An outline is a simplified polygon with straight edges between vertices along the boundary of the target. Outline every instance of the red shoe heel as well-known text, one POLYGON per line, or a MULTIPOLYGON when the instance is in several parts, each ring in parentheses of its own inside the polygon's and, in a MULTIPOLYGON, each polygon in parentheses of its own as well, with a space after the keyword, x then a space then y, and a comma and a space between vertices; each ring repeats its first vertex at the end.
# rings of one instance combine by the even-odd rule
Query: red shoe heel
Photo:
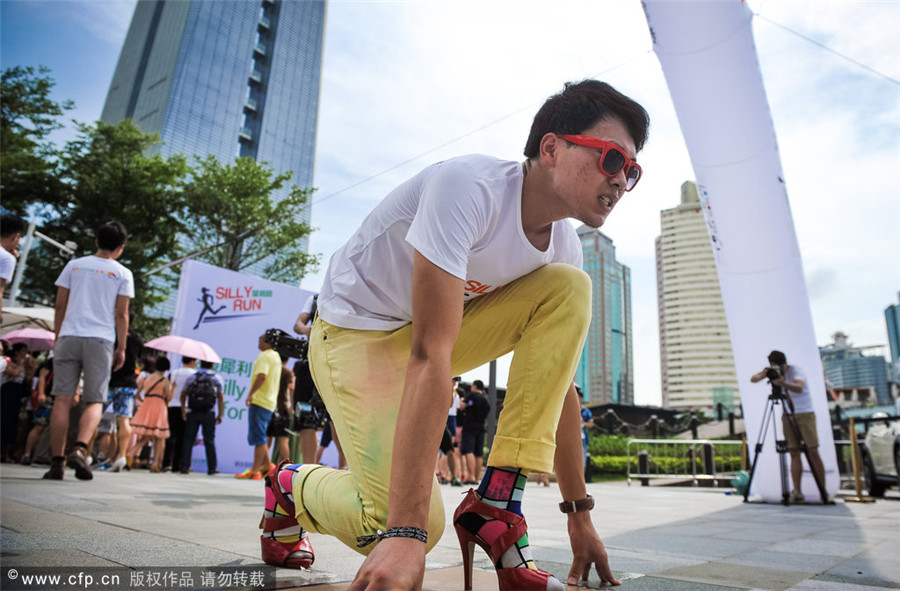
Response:
POLYGON ((456 526, 455 528, 457 533, 463 558, 464 577, 465 585, 464 587, 465 591, 472 591, 472 586, 473 558, 474 554, 474 547, 476 543, 475 537, 466 530, 456 526))
MULTIPOLYGON (((527 525, 523 516, 484 503, 477 498, 473 489, 470 489, 465 498, 455 511, 453 522, 460 544, 463 558, 466 591, 472 591, 472 563, 475 543, 479 545, 487 554, 494 564, 498 564, 505 551, 516 543, 527 533, 527 525), (504 522, 510 527, 490 544, 470 530, 475 523, 483 522, 485 517, 491 518, 504 522)), ((566 588, 560 581, 545 571, 525 568, 496 568, 500 591, 562 591, 566 588)))
POLYGON ((260 536, 261 550, 261 557, 265 563, 274 566, 299 569, 304 568, 310 568, 315 559, 313 549, 308 537, 303 537, 294 542, 281 542, 265 534, 299 525, 294 515, 295 511, 294 504, 288 501, 283 494, 277 478, 278 473, 282 467, 290 462, 286 459, 276 466, 272 465, 266 477, 266 486, 272 489, 277 505, 286 512, 288 516, 270 517, 263 516, 259 527, 263 529, 263 535, 260 536))

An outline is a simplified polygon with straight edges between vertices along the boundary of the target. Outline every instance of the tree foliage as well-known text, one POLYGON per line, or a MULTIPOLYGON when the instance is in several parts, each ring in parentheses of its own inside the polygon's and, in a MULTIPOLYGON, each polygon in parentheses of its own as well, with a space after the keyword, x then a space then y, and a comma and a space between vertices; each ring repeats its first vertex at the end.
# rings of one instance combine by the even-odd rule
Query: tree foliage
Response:
MULTIPOLYGON (((179 254, 177 235, 184 227, 176 215, 183 207, 182 185, 189 171, 185 156, 177 155, 166 158, 157 153, 158 137, 139 130, 130 119, 114 125, 98 122, 95 126, 78 124, 79 135, 59 152, 59 170, 63 192, 61 202, 52 205, 52 214, 42 226, 44 232, 61 242, 70 240, 76 243, 79 256, 96 251, 94 240, 96 228, 104 222, 115 219, 123 223, 130 235, 120 261, 134 273, 136 297, 131 305, 137 315, 165 299, 169 293, 165 281, 153 280, 147 272, 169 261, 179 254)), ((43 244, 43 255, 33 262, 29 257, 26 291, 34 299, 52 302, 55 294, 54 282, 64 262, 43 244)))
POLYGON ((295 283, 318 262, 318 256, 306 254, 302 241, 309 236, 311 229, 298 215, 307 202, 312 190, 299 188, 294 184, 280 200, 275 198, 291 177, 291 173, 274 174, 266 165, 247 157, 237 158, 233 164, 222 164, 211 154, 204 159, 197 158, 192 178, 185 187, 185 225, 194 250, 205 252, 196 258, 236 272, 263 264, 262 276, 270 280, 295 283))
MULTIPOLYGON (((197 158, 193 169, 184 155, 160 156, 159 136, 142 132, 130 119, 115 125, 100 123, 89 125, 76 122, 78 137, 59 150, 47 140, 65 110, 73 108, 72 101, 55 102, 49 98, 54 84, 47 68, 14 67, 3 71, 0 104, 0 179, 4 209, 23 215, 30 212, 42 233, 61 243, 75 242, 76 257, 95 252, 95 229, 108 220, 123 222, 130 236, 120 261, 134 273, 136 298, 131 303, 138 329, 150 334, 164 332, 166 321, 147 318, 146 311, 165 300, 177 277, 178 266, 152 275, 148 273, 187 254, 183 243, 186 236, 191 251, 206 251, 198 258, 232 270, 252 272, 272 280, 295 283, 318 263, 318 258, 302 250, 312 229, 299 218, 312 190, 286 186, 291 173, 276 174, 264 164, 245 157, 224 165, 212 156, 197 158)), ((53 305, 56 293, 55 282, 68 257, 43 240, 36 240, 29 255, 20 294, 24 302, 53 305)))
POLYGON ((0 86, 0 183, 2 187, 4 208, 22 216, 30 203, 38 202, 42 203, 55 202, 59 195, 59 184, 55 174, 55 153, 47 138, 52 131, 62 126, 58 119, 66 111, 75 107, 71 100, 60 103, 51 100, 50 95, 55 82, 48 74, 50 70, 42 66, 38 68, 17 66, 3 71, 0 86))

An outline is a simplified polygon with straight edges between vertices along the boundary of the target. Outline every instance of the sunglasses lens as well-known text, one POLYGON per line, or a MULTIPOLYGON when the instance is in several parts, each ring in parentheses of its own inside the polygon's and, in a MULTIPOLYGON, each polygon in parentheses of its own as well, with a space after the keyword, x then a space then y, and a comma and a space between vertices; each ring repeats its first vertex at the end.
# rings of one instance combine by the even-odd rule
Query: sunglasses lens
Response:
POLYGON ((607 149, 603 155, 600 164, 603 172, 609 176, 615 176, 622 168, 626 162, 624 154, 617 150, 613 149, 607 149))
POLYGON ((626 182, 627 180, 626 190, 631 190, 637 183, 640 178, 641 174, 639 169, 635 166, 630 166, 626 172, 626 182))

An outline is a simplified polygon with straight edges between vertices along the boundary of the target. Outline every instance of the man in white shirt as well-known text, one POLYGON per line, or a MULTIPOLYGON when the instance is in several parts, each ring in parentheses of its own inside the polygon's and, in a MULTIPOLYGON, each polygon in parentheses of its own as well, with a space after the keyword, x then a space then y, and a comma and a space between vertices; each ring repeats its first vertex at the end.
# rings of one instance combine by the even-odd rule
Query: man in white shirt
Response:
POLYGON ((3 297, 6 287, 12 280, 19 252, 18 247, 21 235, 25 230, 25 225, 21 218, 13 214, 3 214, 0 218, 0 318, 2 318, 2 305, 3 297))
MULTIPOLYGON (((191 467, 181 465, 183 447, 185 443, 185 420, 182 413, 181 395, 187 382, 197 371, 197 360, 191 357, 182 356, 182 367, 176 369, 171 372, 169 378, 172 384, 173 394, 168 407, 168 415, 170 436, 167 440, 163 460, 163 471, 180 472, 191 467)), ((193 441, 186 443, 192 447, 193 441)))
POLYGON ((818 450, 819 445, 812 399, 805 374, 800 367, 788 364, 784 353, 780 351, 772 351, 768 357, 769 365, 751 377, 751 382, 756 383, 766 378, 769 371, 774 369, 779 375, 770 382, 783 390, 789 396, 782 414, 782 428, 790 458, 790 465, 793 488, 790 494, 791 503, 805 502, 801 487, 803 468, 801 456, 802 452, 801 437, 806 446, 815 480, 825 486, 825 469, 818 450), (792 416, 798 432, 790 422, 792 416))
MULTIPOLYGON (((332 257, 318 301, 318 315, 309 338, 312 375, 337 428, 351 471, 341 476, 322 466, 292 465, 270 473, 269 484, 292 497, 273 495, 264 515, 294 515, 304 530, 330 534, 367 556, 351 588, 356 589, 418 589, 423 584, 425 553, 439 541, 446 520, 439 486, 433 470, 452 398, 446 387, 452 377, 514 351, 507 392, 487 468, 477 492, 471 488, 452 520, 462 547, 483 546, 494 563, 502 591, 548 591, 565 588, 561 582, 535 566, 521 509, 521 496, 529 471, 557 473, 574 559, 566 581, 574 585, 595 567, 602 581, 615 584, 606 553, 589 515, 594 501, 585 491, 578 398, 572 381, 591 318, 591 283, 582 269, 582 246, 568 217, 598 228, 642 173, 634 158, 645 142, 650 118, 641 106, 603 82, 588 80, 567 87, 547 100, 535 117, 525 148, 525 162, 510 162, 479 155, 463 156, 430 166, 394 190, 372 211, 349 241, 332 257)), ((272 519, 263 525, 262 554, 267 563, 293 567, 311 564, 311 550, 291 547, 297 532, 272 519)))
POLYGON ((111 371, 124 365, 129 317, 129 300, 134 297, 134 283, 131 271, 116 261, 122 254, 127 236, 124 226, 118 222, 108 222, 98 229, 96 238, 97 252, 68 262, 56 282, 58 288, 55 309, 54 381, 53 386, 54 404, 50 419, 51 467, 43 478, 63 480, 65 463, 75 470, 76 479, 92 480, 87 447, 98 425, 106 398, 111 371), (77 443, 68 455, 64 456, 70 411, 82 373, 85 380, 80 399, 86 404, 79 423, 77 443))

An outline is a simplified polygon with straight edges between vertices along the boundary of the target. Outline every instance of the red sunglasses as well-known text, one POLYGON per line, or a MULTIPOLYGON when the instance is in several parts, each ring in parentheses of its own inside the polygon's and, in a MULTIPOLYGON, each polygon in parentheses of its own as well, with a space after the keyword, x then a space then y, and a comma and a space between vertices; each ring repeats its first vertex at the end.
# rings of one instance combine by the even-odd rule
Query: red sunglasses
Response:
POLYGON ((620 147, 613 143, 584 135, 559 135, 559 137, 571 143, 582 146, 603 149, 598 165, 602 173, 609 177, 615 177, 624 167, 626 180, 626 191, 631 191, 640 179, 642 175, 642 169, 637 163, 626 156, 620 147))

